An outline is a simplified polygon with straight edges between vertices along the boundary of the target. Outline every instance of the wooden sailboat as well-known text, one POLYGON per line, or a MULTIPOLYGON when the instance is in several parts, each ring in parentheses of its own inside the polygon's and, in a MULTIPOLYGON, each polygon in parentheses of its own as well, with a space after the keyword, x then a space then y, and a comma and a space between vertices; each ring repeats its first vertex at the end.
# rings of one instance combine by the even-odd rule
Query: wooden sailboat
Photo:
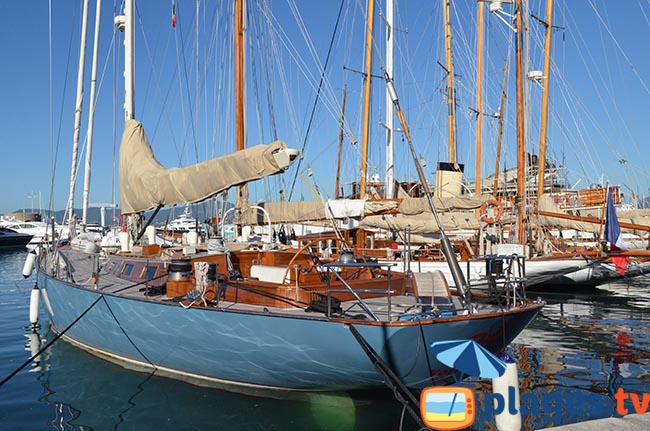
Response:
MULTIPOLYGON (((375 388, 384 386, 385 376, 377 372, 377 367, 390 370, 404 385, 413 388, 452 381, 455 372, 428 355, 428 347, 435 341, 472 338, 494 353, 504 349, 536 315, 543 303, 526 301, 524 287, 516 280, 494 280, 500 290, 494 297, 465 295, 463 288, 449 289, 445 279, 436 274, 407 285, 404 276, 391 271, 391 265, 355 261, 352 255, 342 252, 337 262, 320 261, 310 243, 297 250, 242 250, 235 253, 218 244, 209 244, 207 249, 165 248, 137 239, 134 247, 115 253, 80 250, 64 246, 41 251, 38 263, 38 285, 46 302, 52 328, 71 343, 94 354, 130 368, 152 370, 158 374, 203 385, 283 390, 324 390, 375 388)), ((180 169, 165 170, 154 158, 142 125, 135 119, 132 99, 128 103, 120 157, 122 212, 135 214, 161 205, 195 202, 253 178, 280 172, 296 157, 280 143, 247 150, 180 169)), ((126 1, 123 23, 127 35, 132 35, 134 0, 126 1)))

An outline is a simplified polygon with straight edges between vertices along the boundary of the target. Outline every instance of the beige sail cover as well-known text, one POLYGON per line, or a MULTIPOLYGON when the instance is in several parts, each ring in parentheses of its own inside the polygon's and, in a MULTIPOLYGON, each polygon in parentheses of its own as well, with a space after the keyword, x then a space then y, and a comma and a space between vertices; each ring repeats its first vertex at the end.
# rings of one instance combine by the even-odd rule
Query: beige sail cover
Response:
MULTIPOLYGON (((363 218, 360 222, 360 226, 366 228, 377 228, 396 231, 403 230, 410 226, 411 232, 421 234, 430 234, 439 232, 439 228, 434 218, 431 213, 424 213, 410 216, 400 214, 376 215, 363 218)), ((447 212, 438 215, 445 230, 464 229, 480 229, 481 223, 473 212, 447 212)))
MULTIPOLYGON (((493 198, 491 195, 484 194, 482 195, 456 197, 433 197, 432 199, 435 207, 438 213, 450 211, 478 209, 486 201, 493 198)), ((420 198, 404 198, 399 205, 399 212, 406 215, 414 215, 427 212, 432 213, 426 196, 420 198)))
MULTIPOLYGON (((579 221, 561 219, 556 217, 544 216, 537 216, 536 224, 565 229, 573 229, 578 231, 589 232, 599 235, 605 227, 601 227, 600 220, 605 214, 605 208, 592 208, 590 209, 580 209, 580 216, 585 217, 593 218, 596 223, 590 223, 579 221)), ((650 211, 646 210, 624 211, 617 210, 617 216, 619 223, 629 223, 644 226, 650 226, 650 211)), ((540 211, 564 214, 566 213, 555 202, 552 196, 545 194, 538 201, 538 207, 540 211)), ((621 228, 622 232, 633 233, 642 236, 648 235, 646 231, 625 228, 621 228)))
MULTIPOLYGON (((282 223, 324 220, 330 218, 339 219, 352 218, 363 219, 380 213, 398 210, 405 216, 427 214, 422 218, 434 220, 426 198, 405 198, 400 202, 395 200, 367 201, 356 199, 343 199, 329 200, 325 202, 304 201, 296 202, 265 202, 256 204, 266 210, 273 222, 282 223)), ((479 208, 483 202, 491 198, 490 194, 482 196, 434 198, 438 212, 452 212, 456 210, 466 210, 479 208)), ((246 224, 267 224, 261 211, 252 211, 245 216, 242 222, 246 224)), ((450 228, 457 228, 458 224, 453 221, 469 217, 476 219, 475 215, 457 211, 451 216, 445 219, 454 222, 450 228)), ((477 222, 462 222, 463 228, 478 226, 477 222)))
POLYGON ((125 125, 120 151, 120 187, 122 214, 129 214, 148 210, 159 206, 195 203, 206 199, 233 186, 274 174, 282 170, 275 161, 273 152, 287 147, 283 141, 276 141, 269 145, 260 145, 238 152, 182 168, 164 168, 155 158, 141 123, 134 120, 128 120, 125 125))
MULTIPOLYGON (((254 205, 262 208, 268 213, 270 218, 273 223, 298 223, 308 221, 324 220, 326 217, 325 208, 322 202, 311 201, 303 202, 305 201, 296 202, 292 201, 290 202, 269 202, 249 203, 249 205, 254 205)), ((242 224, 264 225, 268 222, 263 212, 253 208, 242 217, 242 224)))
MULTIPOLYGON (((600 229, 600 225, 585 222, 563 219, 555 217, 542 216, 538 216, 534 224, 544 226, 565 229, 573 229, 584 232, 598 233, 600 229)), ((543 194, 538 200, 538 207, 539 211, 566 214, 566 212, 562 211, 551 196, 547 194, 543 194)))

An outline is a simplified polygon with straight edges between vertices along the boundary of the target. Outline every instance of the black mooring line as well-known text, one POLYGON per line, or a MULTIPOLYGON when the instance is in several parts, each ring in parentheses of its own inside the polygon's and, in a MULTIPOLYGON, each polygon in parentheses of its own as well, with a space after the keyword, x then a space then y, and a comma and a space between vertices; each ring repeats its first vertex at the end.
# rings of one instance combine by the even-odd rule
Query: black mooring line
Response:
POLYGON ((34 355, 31 357, 15 370, 0 382, 0 387, 1 387, 35 359, 37 357, 43 353, 52 345, 57 341, 83 317, 102 299, 104 295, 102 293, 91 305, 72 322, 62 331, 58 334, 49 342, 34 355))
POLYGON ((388 388, 392 390, 396 398, 406 409, 419 426, 423 429, 428 429, 423 422, 419 414, 419 403, 407 387, 401 380, 381 358, 367 341, 353 325, 346 325, 358 342, 382 377, 385 384, 388 388))

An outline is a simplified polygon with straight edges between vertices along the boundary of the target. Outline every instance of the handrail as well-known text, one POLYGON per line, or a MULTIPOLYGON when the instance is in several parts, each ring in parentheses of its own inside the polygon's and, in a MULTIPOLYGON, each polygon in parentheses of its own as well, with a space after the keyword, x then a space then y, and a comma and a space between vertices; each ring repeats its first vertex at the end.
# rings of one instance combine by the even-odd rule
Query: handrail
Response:
MULTIPOLYGON (((321 266, 327 269, 328 273, 333 273, 341 282, 345 287, 356 299, 361 308, 376 321, 380 321, 379 317, 371 310, 359 296, 338 273, 335 268, 347 267, 354 268, 362 268, 366 267, 371 268, 379 268, 386 267, 388 272, 388 286, 387 290, 388 312, 388 316, 390 321, 391 307, 391 286, 390 267, 397 265, 393 263, 365 262, 363 263, 352 262, 354 263, 332 263, 322 264, 321 266)), ((327 297, 328 309, 328 318, 330 314, 331 290, 330 277, 328 277, 327 297)))

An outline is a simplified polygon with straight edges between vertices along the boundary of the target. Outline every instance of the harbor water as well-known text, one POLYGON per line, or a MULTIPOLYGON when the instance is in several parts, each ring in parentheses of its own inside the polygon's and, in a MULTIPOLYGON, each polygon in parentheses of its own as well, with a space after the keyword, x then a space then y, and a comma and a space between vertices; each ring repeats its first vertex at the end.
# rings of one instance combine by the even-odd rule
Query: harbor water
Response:
MULTIPOLYGON (((0 388, 0 430, 305 430, 418 430, 389 390, 367 393, 273 394, 237 393, 199 387, 149 374, 127 370, 86 353, 60 340, 0 388)), ((650 392, 650 279, 649 275, 579 293, 564 290, 552 293, 532 293, 548 302, 542 313, 515 341, 507 351, 518 362, 523 429, 529 430, 618 415, 615 394, 620 390, 641 396, 650 392)), ((22 280, 21 273, 27 251, 0 252, 0 379, 16 369, 53 335, 49 329, 45 311, 41 310, 41 328, 35 335, 28 329, 30 292, 35 279, 22 280)), ((495 430, 490 380, 464 382, 477 393, 477 417, 472 430, 495 430)), ((628 397, 623 406, 633 414, 638 407, 628 397)))

